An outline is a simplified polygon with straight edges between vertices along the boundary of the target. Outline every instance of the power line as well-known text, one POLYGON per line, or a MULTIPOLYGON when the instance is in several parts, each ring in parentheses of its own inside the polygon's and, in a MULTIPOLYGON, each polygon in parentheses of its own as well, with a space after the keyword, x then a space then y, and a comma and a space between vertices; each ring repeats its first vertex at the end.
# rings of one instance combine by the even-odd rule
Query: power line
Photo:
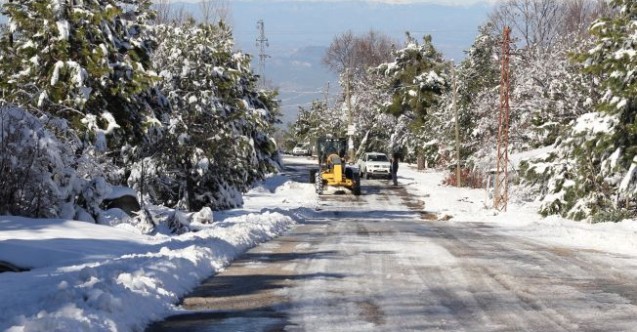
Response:
POLYGON ((259 54, 259 74, 261 82, 261 88, 266 88, 265 67, 266 58, 271 57, 265 53, 265 48, 269 46, 269 42, 265 35, 264 28, 264 21, 260 19, 257 23, 257 29, 259 33, 258 37, 256 40, 257 44, 256 44, 260 51, 259 54))

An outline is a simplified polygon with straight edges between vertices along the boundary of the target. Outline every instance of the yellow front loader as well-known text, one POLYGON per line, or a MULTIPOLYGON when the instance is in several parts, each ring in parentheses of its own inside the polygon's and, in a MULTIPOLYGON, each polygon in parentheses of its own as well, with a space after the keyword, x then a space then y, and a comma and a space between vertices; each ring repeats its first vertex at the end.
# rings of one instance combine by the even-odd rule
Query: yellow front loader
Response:
POLYGON ((348 165, 345 161, 345 154, 347 143, 345 139, 322 137, 317 140, 317 152, 319 160, 319 168, 311 171, 310 177, 310 181, 315 183, 316 191, 319 195, 323 193, 325 186, 340 187, 347 188, 355 195, 361 195, 360 178, 359 172, 356 166, 348 165))

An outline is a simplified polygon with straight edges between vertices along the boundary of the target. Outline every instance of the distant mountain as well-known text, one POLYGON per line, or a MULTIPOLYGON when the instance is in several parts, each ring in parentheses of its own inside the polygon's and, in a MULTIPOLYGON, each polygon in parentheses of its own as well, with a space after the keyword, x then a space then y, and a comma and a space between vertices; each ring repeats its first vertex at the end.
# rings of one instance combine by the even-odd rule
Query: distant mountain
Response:
POLYGON ((270 45, 266 50, 271 57, 266 62, 266 77, 272 85, 280 88, 284 116, 283 121, 287 122, 295 119, 299 105, 310 105, 312 100, 324 98, 323 92, 329 80, 331 95, 340 91, 337 76, 326 69, 321 63, 324 52, 335 36, 350 29, 359 34, 373 29, 384 33, 400 42, 404 42, 405 32, 410 31, 413 36, 419 39, 426 34, 431 34, 435 45, 447 58, 459 61, 464 57, 464 52, 474 40, 478 26, 484 23, 492 7, 489 3, 482 3, 470 6, 457 6, 420 3, 404 4, 391 4, 375 2, 349 1, 270 1, 260 0, 248 1, 231 1, 231 19, 238 47, 249 53, 258 54, 256 43, 257 34, 256 21, 263 19, 265 26, 265 33, 270 45))
POLYGON ((462 51, 469 46, 477 31, 477 27, 485 21, 491 5, 484 3, 468 6, 450 6, 422 3, 401 4, 355 1, 242 1, 231 1, 232 25, 235 29, 235 35, 241 47, 245 49, 254 49, 254 43, 257 34, 256 23, 259 19, 264 19, 266 34, 270 41, 272 52, 284 51, 301 46, 314 45, 328 45, 335 35, 350 29, 355 32, 365 32, 371 29, 382 31, 394 38, 402 40, 406 31, 410 31, 416 36, 431 34, 435 42, 447 57, 459 59, 463 57, 462 51))
POLYGON ((266 70, 266 78, 270 87, 275 87, 279 89, 284 116, 282 120, 286 122, 294 121, 299 107, 309 107, 313 100, 319 99, 324 100, 326 91, 329 95, 331 106, 341 89, 338 85, 338 77, 322 66, 321 61, 327 47, 323 46, 308 46, 296 50, 290 55, 274 55, 268 60, 266 70), (329 90, 326 89, 329 81, 329 90))

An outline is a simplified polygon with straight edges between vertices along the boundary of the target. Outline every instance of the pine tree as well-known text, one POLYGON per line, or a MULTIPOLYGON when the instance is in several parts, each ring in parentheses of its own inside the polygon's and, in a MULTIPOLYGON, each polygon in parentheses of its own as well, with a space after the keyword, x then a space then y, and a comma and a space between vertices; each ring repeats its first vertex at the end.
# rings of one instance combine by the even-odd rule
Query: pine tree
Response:
POLYGON ((378 71, 389 78, 392 92, 392 101, 388 108, 388 112, 396 116, 402 115, 411 110, 422 119, 427 113, 428 109, 436 104, 439 95, 449 86, 445 78, 440 76, 443 69, 446 65, 443 60, 442 56, 433 45, 431 36, 425 36, 421 45, 407 33, 407 43, 406 47, 395 52, 395 62, 385 64, 378 67, 378 71))
POLYGON ((190 20, 183 25, 162 25, 157 27, 157 37, 162 41, 154 57, 155 66, 162 69, 159 88, 168 99, 172 111, 163 120, 166 129, 146 148, 147 156, 144 162, 151 166, 147 170, 149 174, 141 174, 141 164, 136 168, 138 172, 129 181, 134 185, 139 185, 139 180, 144 177, 148 188, 139 188, 149 194, 154 202, 189 210, 197 210, 205 206, 215 209, 234 207, 241 204, 241 192, 273 170, 276 159, 276 147, 269 135, 272 126, 277 120, 275 93, 256 90, 256 76, 250 71, 250 58, 242 53, 234 53, 231 31, 224 25, 197 24, 190 20))
MULTIPOLYGON (((145 21, 153 17, 148 0, 119 2, 111 0, 78 1, 26 0, 17 0, 3 3, 2 14, 9 17, 11 29, 3 36, 0 51, 2 62, 0 84, 5 92, 5 100, 30 108, 52 113, 70 120, 76 129, 88 129, 91 136, 109 134, 119 131, 121 135, 115 135, 119 142, 112 142, 113 147, 119 146, 125 141, 138 141, 143 135, 142 123, 146 117, 153 116, 140 94, 151 86, 154 76, 147 70, 151 67, 149 53, 153 45, 146 32, 145 21)), ((104 139, 95 142, 104 149, 104 139)))
POLYGON ((467 154, 472 154, 485 147, 485 141, 497 131, 497 127, 491 128, 487 121, 492 120, 494 111, 494 99, 497 95, 500 82, 500 66, 498 52, 500 45, 495 27, 490 24, 478 28, 478 34, 469 50, 466 57, 460 64, 457 73, 457 106, 459 110, 459 114, 461 133, 461 139, 463 147, 467 154))
POLYGON ((338 137, 344 137, 347 125, 344 112, 340 112, 340 114, 336 114, 334 109, 328 109, 326 103, 316 100, 308 107, 300 106, 298 112, 296 120, 291 125, 290 131, 291 137, 296 143, 315 142, 320 137, 328 134, 338 137), (330 119, 330 121, 325 121, 325 119, 330 119))
POLYGON ((409 153, 404 157, 409 160, 417 156, 420 158, 425 157, 433 164, 437 158, 437 138, 434 132, 430 130, 434 125, 435 118, 429 116, 440 104, 442 94, 450 88, 448 76, 449 63, 445 62, 442 56, 435 48, 432 42, 431 36, 425 36, 421 45, 408 34, 406 47, 395 52, 395 58, 393 62, 381 65, 375 70, 387 78, 390 101, 386 104, 385 111, 401 119, 403 124, 394 128, 401 130, 392 133, 391 145, 393 149, 407 149, 409 153))
POLYGON ((548 157, 522 165, 527 181, 536 181, 542 195, 542 206, 540 212, 545 215, 557 214, 577 220, 602 221, 617 221, 634 214, 634 201, 635 175, 631 160, 635 156, 637 139, 635 132, 635 67, 635 40, 637 8, 632 1, 612 1, 617 11, 617 16, 599 19, 589 28, 593 38, 592 45, 585 45, 577 57, 583 68, 583 75, 573 75, 563 80, 569 84, 558 89, 565 93, 564 100, 571 103, 570 115, 577 117, 558 139, 555 150, 548 157))
POLYGON ((577 195, 585 197, 586 204, 581 215, 588 213, 596 219, 619 219, 627 213, 626 207, 634 214, 635 202, 636 174, 633 160, 637 154, 637 42, 634 37, 637 33, 637 3, 629 0, 613 0, 611 3, 618 12, 614 17, 602 18, 592 24, 590 31, 595 40, 594 46, 586 52, 581 54, 579 58, 584 63, 585 73, 604 78, 600 84, 604 94, 598 105, 601 120, 612 125, 605 132, 591 128, 587 131, 593 134, 593 139, 576 148, 574 152, 578 164, 577 195))

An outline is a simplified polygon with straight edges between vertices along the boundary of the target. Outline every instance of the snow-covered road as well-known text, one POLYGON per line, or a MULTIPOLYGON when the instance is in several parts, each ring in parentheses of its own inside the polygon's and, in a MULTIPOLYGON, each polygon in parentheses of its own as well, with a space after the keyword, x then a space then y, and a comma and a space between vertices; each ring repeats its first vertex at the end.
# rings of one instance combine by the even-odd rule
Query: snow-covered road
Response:
POLYGON ((498 230, 486 223, 434 221, 436 215, 428 213, 421 198, 409 195, 404 187, 391 187, 384 180, 363 182, 363 195, 322 195, 319 208, 285 235, 249 251, 224 271, 205 282, 183 301, 184 313, 150 327, 149 331, 438 331, 629 331, 637 329, 637 287, 632 283, 634 276, 615 268, 622 265, 626 271, 636 271, 634 257, 536 242, 498 230))

